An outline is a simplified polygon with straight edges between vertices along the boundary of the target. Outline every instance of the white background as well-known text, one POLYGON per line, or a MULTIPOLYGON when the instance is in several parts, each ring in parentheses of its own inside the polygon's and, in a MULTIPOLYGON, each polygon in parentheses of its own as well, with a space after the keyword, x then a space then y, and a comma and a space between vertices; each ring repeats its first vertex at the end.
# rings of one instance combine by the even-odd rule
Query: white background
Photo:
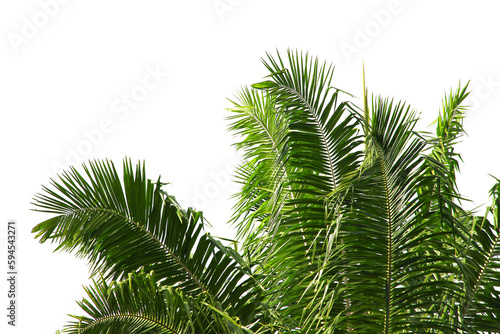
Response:
POLYGON ((488 173, 500 176, 498 152, 500 93, 499 6, 493 1, 317 1, 211 0, 173 1, 159 0, 137 1, 20 0, 0 2, 0 138, 1 160, 0 220, 1 224, 0 265, 0 333, 53 333, 68 321, 67 313, 81 314, 75 302, 84 296, 82 285, 89 283, 86 262, 67 253, 52 253, 54 245, 37 243, 30 230, 48 216, 31 211, 30 199, 57 174, 54 167, 96 158, 111 158, 119 168, 125 155, 136 161, 145 159, 149 178, 156 179, 160 173, 164 181, 173 183, 165 189, 175 195, 182 205, 203 209, 216 235, 230 237, 234 234, 226 224, 232 203, 229 197, 236 189, 229 181, 229 174, 238 157, 231 145, 233 138, 226 132, 229 101, 241 86, 259 82, 267 73, 260 60, 267 52, 286 52, 286 48, 304 50, 336 65, 335 86, 358 96, 362 93, 362 59, 365 63, 368 88, 371 92, 405 100, 422 114, 421 130, 426 128, 437 117, 443 93, 471 79, 472 97, 469 101, 472 106, 465 124, 469 136, 459 148, 464 160, 459 181, 461 191, 478 205, 487 202, 487 192, 494 182, 488 173), (18 221, 18 271, 17 328, 7 327, 6 242, 6 223, 10 218, 18 221), (126 114, 121 100, 124 94, 144 98, 126 114), (147 73, 154 70, 168 73, 155 88, 147 73), (151 91, 140 87, 146 79, 151 91))

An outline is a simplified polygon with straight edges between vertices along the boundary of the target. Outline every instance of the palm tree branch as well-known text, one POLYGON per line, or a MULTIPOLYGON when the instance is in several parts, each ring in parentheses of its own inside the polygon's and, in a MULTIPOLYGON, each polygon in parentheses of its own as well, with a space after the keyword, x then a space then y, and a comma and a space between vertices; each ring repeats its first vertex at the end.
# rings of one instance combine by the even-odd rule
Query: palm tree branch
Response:
POLYGON ((93 174, 86 168, 90 181, 86 181, 74 168, 71 174, 63 174, 61 183, 53 182, 57 191, 45 188, 46 193, 38 195, 33 202, 39 211, 59 214, 37 225, 33 230, 42 243, 48 240, 61 243, 56 249, 72 251, 77 248, 77 254, 88 258, 93 268, 92 276, 101 272, 108 278, 118 279, 127 273, 142 269, 154 270, 160 282, 166 285, 178 285, 184 288, 186 292, 195 296, 201 293, 208 293, 225 307, 229 305, 239 309, 255 296, 253 278, 247 275, 251 272, 238 263, 228 253, 221 250, 223 246, 213 242, 208 235, 202 233, 203 225, 202 214, 191 209, 185 211, 180 209, 174 198, 161 191, 162 182, 158 181, 155 185, 145 177, 139 166, 135 175, 129 162, 124 163, 124 189, 112 164, 101 162, 91 163, 93 174))
POLYGON ((209 292, 206 288, 199 280, 197 276, 193 274, 189 268, 171 249, 156 236, 139 223, 119 212, 114 211, 110 209, 94 207, 87 207, 85 208, 73 209, 69 212, 66 213, 66 216, 75 215, 79 213, 86 213, 89 211, 101 212, 108 213, 115 216, 119 217, 135 226, 145 234, 147 235, 162 248, 183 268, 190 277, 198 286, 201 289, 205 292, 209 292))

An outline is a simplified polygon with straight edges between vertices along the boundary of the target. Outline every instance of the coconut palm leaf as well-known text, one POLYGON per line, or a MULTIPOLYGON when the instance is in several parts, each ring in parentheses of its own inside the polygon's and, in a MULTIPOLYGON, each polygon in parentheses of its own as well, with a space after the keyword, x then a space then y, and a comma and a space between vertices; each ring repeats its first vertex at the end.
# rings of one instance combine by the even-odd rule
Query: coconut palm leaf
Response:
MULTIPOLYGON (((440 210, 450 210, 456 215, 468 215, 458 204, 462 199, 458 191, 456 181, 456 174, 459 170, 459 160, 461 160, 460 154, 455 151, 454 145, 458 143, 460 139, 465 133, 463 126, 463 120, 467 107, 463 104, 469 93, 467 92, 468 82, 463 88, 459 85, 455 91, 450 90, 449 94, 444 97, 442 104, 442 108, 438 117, 434 124, 436 124, 436 133, 432 136, 427 136, 429 142, 433 147, 431 152, 427 155, 428 175, 435 178, 435 181, 431 188, 421 191, 434 191, 440 210)), ((450 226, 454 226, 452 221, 450 226)))
POLYGON ((465 133, 463 126, 463 120, 467 107, 463 104, 469 93, 467 90, 468 83, 464 86, 459 85, 455 92, 451 91, 443 98, 442 107, 438 119, 434 122, 436 125, 436 133, 435 137, 429 139, 434 146, 432 156, 442 163, 448 166, 449 173, 448 178, 456 188, 456 171, 459 171, 459 160, 461 160, 460 154, 455 152, 454 145, 458 143, 460 139, 465 133))
POLYGON ((288 126, 285 114, 281 113, 275 109, 275 101, 269 94, 253 89, 243 88, 237 97, 237 101, 231 101, 234 106, 230 109, 231 115, 228 119, 232 122, 229 129, 241 140, 234 145, 243 152, 244 162, 237 170, 238 180, 242 188, 240 192, 234 196, 240 199, 234 208, 233 219, 237 226, 239 239, 244 239, 252 232, 259 235, 263 226, 254 226, 255 221, 268 221, 272 215, 274 207, 288 196, 294 196, 287 184, 290 168, 282 155, 286 152, 288 126), (255 231, 256 227, 259 232, 255 231))
POLYGON ((41 242, 50 241, 59 243, 58 250, 75 251, 77 255, 87 258, 92 266, 92 275, 99 273, 106 279, 120 280, 130 273, 143 269, 147 271, 154 270, 159 283, 165 286, 174 286, 181 289, 185 295, 195 298, 201 294, 207 294, 224 311, 229 310, 231 315, 239 315, 244 319, 253 319, 257 290, 248 267, 229 256, 229 252, 221 250, 222 245, 217 243, 203 232, 203 214, 192 209, 182 210, 173 197, 160 190, 163 184, 159 180, 155 183, 145 177, 144 165, 138 164, 134 171, 130 161, 125 159, 122 183, 113 164, 108 161, 96 161, 84 166, 85 175, 81 174, 74 168, 62 175, 59 181, 52 181, 52 188, 44 187, 44 193, 35 196, 34 203, 38 211, 53 213, 57 215, 37 225, 33 230, 41 242))
POLYGON ((284 113, 290 124, 288 141, 289 145, 287 158, 290 165, 297 168, 296 172, 290 176, 291 182, 301 186, 303 192, 318 194, 331 192, 339 180, 350 172, 356 169, 359 156, 359 152, 355 149, 360 143, 357 136, 357 128, 358 124, 354 116, 350 111, 350 103, 339 100, 339 95, 348 94, 332 86, 333 74, 333 66, 319 63, 318 59, 311 59, 308 54, 302 54, 298 52, 288 51, 286 64, 278 52, 276 61, 270 54, 264 64, 270 73, 271 80, 252 85, 254 88, 267 90, 276 100, 277 109, 284 113), (317 176, 312 178, 307 178, 303 176, 317 176))
POLYGON ((177 333, 193 333, 196 319, 191 310, 188 302, 184 300, 182 293, 172 288, 163 288, 157 284, 156 280, 152 274, 137 273, 130 274, 128 279, 118 282, 114 281, 109 284, 103 279, 94 282, 93 286, 85 289, 89 298, 79 302, 80 307, 86 312, 88 316, 71 316, 76 320, 69 323, 66 327, 65 333, 115 333, 119 332, 128 333, 166 333, 170 334, 177 333))
MULTIPOLYGON (((267 96, 271 96, 274 103, 274 113, 280 115, 281 123, 288 128, 279 132, 287 135, 281 139, 284 144, 278 147, 275 160, 285 166, 283 187, 289 191, 289 196, 280 202, 273 202, 271 207, 279 208, 281 215, 273 215, 275 224, 268 226, 267 233, 277 237, 282 233, 297 233, 299 246, 309 248, 310 235, 315 235, 318 231, 308 229, 307 221, 319 222, 323 228, 325 218, 323 201, 336 182, 336 177, 341 178, 346 174, 356 169, 359 153, 353 149, 359 145, 356 134, 357 122, 350 110, 348 103, 338 101, 341 91, 332 87, 333 67, 319 64, 318 59, 310 59, 308 55, 303 55, 297 52, 288 51, 286 64, 278 53, 276 61, 271 55, 264 63, 270 72, 270 80, 253 85, 253 88, 264 90, 267 96)), ((247 147, 256 144, 248 135, 244 140, 248 142, 247 147)), ((279 238, 272 242, 279 243, 279 238)), ((301 258, 305 253, 303 248, 301 258)))
POLYGON ((347 174, 357 170, 362 151, 354 149, 360 145, 358 134, 359 122, 350 104, 339 100, 343 92, 331 86, 333 75, 333 67, 319 64, 318 60, 296 52, 288 51, 286 63, 278 53, 276 61, 271 55, 264 63, 270 72, 269 80, 251 86, 264 93, 246 90, 244 96, 235 105, 232 128, 241 139, 236 145, 244 150, 247 161, 239 170, 244 186, 240 194, 240 203, 253 203, 252 220, 259 222, 252 227, 245 223, 239 226, 249 232, 245 241, 245 251, 262 269, 263 276, 262 284, 267 287, 268 304, 284 309, 282 320, 292 329, 297 321, 291 319, 300 317, 303 309, 299 301, 303 292, 297 285, 306 288, 305 277, 315 271, 324 258, 325 234, 332 224, 326 216, 325 203, 328 195, 347 174))
POLYGON ((210 300, 208 295, 201 294, 196 299, 189 296, 184 295, 181 288, 163 287, 158 284, 153 272, 149 274, 139 273, 130 274, 126 280, 118 282, 114 281, 109 284, 103 279, 94 281, 94 285, 85 289, 88 297, 77 304, 88 314, 84 316, 72 316, 75 320, 69 323, 64 330, 68 333, 132 333, 149 334, 228 333, 252 333, 238 324, 233 318, 231 323, 208 307, 210 300))
POLYGON ((500 286, 500 222, 499 218, 500 196, 500 180, 497 179, 497 183, 490 191, 493 201, 492 205, 486 209, 486 215, 483 217, 477 217, 474 222, 471 233, 471 244, 469 244, 466 260, 467 268, 472 275, 464 275, 467 299, 464 303, 463 313, 464 321, 474 333, 478 332, 485 333, 496 333, 500 332, 500 291, 498 287, 500 286))

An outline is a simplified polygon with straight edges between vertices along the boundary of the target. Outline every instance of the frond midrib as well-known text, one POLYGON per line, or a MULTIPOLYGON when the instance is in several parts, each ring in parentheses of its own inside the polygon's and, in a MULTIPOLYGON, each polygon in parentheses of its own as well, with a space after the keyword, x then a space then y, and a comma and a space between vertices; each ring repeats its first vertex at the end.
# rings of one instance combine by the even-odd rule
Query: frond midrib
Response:
POLYGON ((389 189, 387 167, 386 169, 384 158, 384 152, 378 143, 374 141, 374 144, 383 179, 383 184, 385 193, 387 221, 388 225, 387 230, 387 257, 388 255, 387 263, 386 286, 386 292, 388 288, 386 303, 385 316, 384 329, 384 333, 389 334, 390 332, 390 324, 392 297, 392 281, 393 261, 392 257, 393 247, 393 237, 392 232, 393 224, 392 211, 390 206, 391 200, 391 193, 389 189))
POLYGON ((321 123, 320 123, 314 108, 310 104, 300 93, 291 87, 280 85, 282 87, 290 93, 295 94, 306 106, 310 112, 313 116, 315 121, 318 126, 320 135, 321 135, 321 140, 327 154, 328 160, 328 165, 330 170, 333 186, 336 187, 336 183, 335 179, 333 159, 332 154, 329 149, 328 143, 325 132, 321 123))

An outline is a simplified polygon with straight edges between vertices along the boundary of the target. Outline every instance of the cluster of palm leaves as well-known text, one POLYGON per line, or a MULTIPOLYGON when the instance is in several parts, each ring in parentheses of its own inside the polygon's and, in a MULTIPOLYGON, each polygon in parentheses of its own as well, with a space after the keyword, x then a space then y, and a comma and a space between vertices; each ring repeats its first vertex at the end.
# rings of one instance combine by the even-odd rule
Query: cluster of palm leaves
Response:
POLYGON ((468 85, 451 91, 444 98, 433 135, 415 131, 417 116, 407 104, 375 96, 370 99, 365 87, 361 108, 352 103, 353 96, 333 86, 333 67, 299 52, 288 51, 285 57, 268 55, 264 63, 270 73, 266 80, 240 91, 231 109, 230 128, 238 139, 236 147, 243 152, 244 159, 236 172, 240 185, 232 221, 237 230, 240 247, 225 245, 205 232, 202 213, 192 209, 183 210, 173 197, 163 190, 165 184, 146 178, 144 164, 133 165, 125 159, 122 178, 111 161, 89 162, 82 171, 72 168, 34 198, 36 210, 56 215, 33 228, 40 242, 51 241, 58 243, 58 248, 88 259, 95 284, 86 289, 88 296, 79 303, 86 315, 74 317, 64 329, 69 333, 463 333, 500 333, 500 180, 491 189, 492 204, 482 214, 464 209, 456 182, 460 156, 453 148, 464 133, 462 125, 468 85))

